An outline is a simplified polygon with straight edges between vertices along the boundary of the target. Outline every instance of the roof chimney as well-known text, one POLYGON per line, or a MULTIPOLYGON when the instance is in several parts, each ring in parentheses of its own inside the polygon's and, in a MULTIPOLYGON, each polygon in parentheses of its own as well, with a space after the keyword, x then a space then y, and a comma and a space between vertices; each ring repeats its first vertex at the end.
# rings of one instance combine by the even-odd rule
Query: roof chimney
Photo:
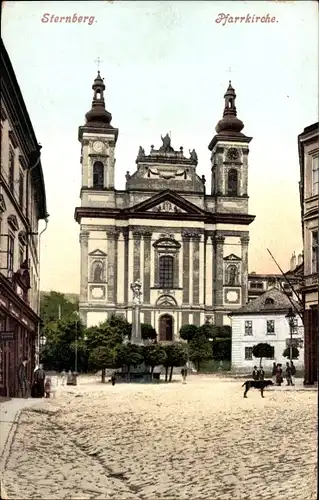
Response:
POLYGON ((298 266, 302 265, 303 261, 303 257, 302 254, 299 254, 298 257, 298 266))
POLYGON ((290 260, 290 271, 294 271, 296 267, 296 259, 297 261, 295 253, 295 251, 292 255, 292 256, 290 260))

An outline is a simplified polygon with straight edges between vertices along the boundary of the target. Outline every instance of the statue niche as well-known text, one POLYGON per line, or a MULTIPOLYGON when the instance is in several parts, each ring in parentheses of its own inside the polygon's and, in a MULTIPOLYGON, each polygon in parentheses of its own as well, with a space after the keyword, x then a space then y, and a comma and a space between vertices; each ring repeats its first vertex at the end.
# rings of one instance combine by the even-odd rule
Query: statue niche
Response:
POLYGON ((232 264, 227 267, 226 276, 226 284, 230 286, 234 286, 238 285, 238 267, 234 264, 232 264))
POLYGON ((91 280, 95 283, 100 283, 104 281, 104 265, 102 261, 98 260, 99 261, 94 261, 91 266, 91 280))

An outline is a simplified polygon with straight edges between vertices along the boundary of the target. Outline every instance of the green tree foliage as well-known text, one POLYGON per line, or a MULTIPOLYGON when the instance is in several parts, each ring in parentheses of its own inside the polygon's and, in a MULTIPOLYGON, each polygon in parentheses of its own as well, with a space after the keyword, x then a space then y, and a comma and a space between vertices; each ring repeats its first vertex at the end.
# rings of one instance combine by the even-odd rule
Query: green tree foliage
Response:
POLYGON ((143 340, 149 340, 147 339, 154 340, 157 338, 157 334, 155 329, 150 324, 146 324, 142 323, 141 326, 141 335, 143 340))
POLYGON ((153 345, 144 346, 143 351, 144 361, 145 365, 149 366, 151 369, 151 378, 153 378, 153 375, 154 367, 159 365, 163 365, 166 359, 166 349, 160 344, 151 344, 153 345))
POLYGON ((216 360, 231 360, 231 338, 218 338, 213 340, 213 358, 216 360))
POLYGON ((262 366, 262 359, 264 358, 268 358, 273 359, 274 355, 274 347, 267 343, 260 343, 258 344, 253 346, 253 356, 257 358, 260 358, 260 366, 262 366))
POLYGON ((205 324, 199 327, 199 332, 205 335, 207 339, 224 338, 231 338, 231 327, 227 325, 219 326, 213 325, 209 323, 205 323, 205 324))
POLYGON ((47 340, 45 347, 41 351, 41 360, 47 369, 64 370, 75 370, 76 346, 77 344, 77 369, 82 371, 87 369, 88 355, 84 339, 84 327, 76 316, 63 319, 49 322, 43 326, 42 332, 47 340))
POLYGON ((144 358, 143 353, 143 347, 128 343, 129 344, 124 344, 118 345, 115 349, 116 354, 115 355, 115 361, 116 367, 120 368, 124 366, 127 368, 127 374, 129 379, 130 375, 131 367, 135 367, 143 363, 144 358))
POLYGON ((89 366, 91 369, 100 370, 102 371, 102 383, 105 383, 106 368, 116 368, 116 352, 115 348, 112 348, 108 346, 101 346, 95 348, 90 352, 89 359, 89 366))
POLYGON ((168 372, 170 368, 169 380, 171 383, 172 379, 173 371, 174 367, 179 367, 185 365, 188 359, 187 348, 184 344, 180 343, 174 343, 170 344, 163 346, 166 354, 166 358, 162 364, 164 365, 166 373, 165 374, 165 382, 168 378, 168 372))
POLYGON ((189 356, 190 360, 194 362, 197 367, 197 371, 201 370, 200 369, 200 361, 210 359, 212 358, 212 348, 211 343, 203 333, 198 333, 191 341, 189 345, 189 356))
MULTIPOLYGON (((300 354, 298 348, 296 346, 292 346, 292 359, 298 359, 300 354)), ((283 355, 283 357, 290 359, 290 347, 288 347, 284 350, 283 355)))
POLYGON ((179 334, 180 332, 180 338, 188 342, 188 343, 194 338, 198 331, 198 326, 189 324, 185 325, 183 325, 180 329, 179 334))
POLYGON ((54 291, 48 292, 50 293, 41 294, 40 311, 40 316, 44 326, 51 322, 56 322, 59 320, 67 320, 73 318, 77 316, 78 308, 78 300, 72 302, 66 298, 64 294, 54 291))
POLYGON ((113 333, 121 336, 121 338, 131 338, 132 326, 123 316, 119 315, 113 314, 106 322, 109 327, 112 328, 113 333))

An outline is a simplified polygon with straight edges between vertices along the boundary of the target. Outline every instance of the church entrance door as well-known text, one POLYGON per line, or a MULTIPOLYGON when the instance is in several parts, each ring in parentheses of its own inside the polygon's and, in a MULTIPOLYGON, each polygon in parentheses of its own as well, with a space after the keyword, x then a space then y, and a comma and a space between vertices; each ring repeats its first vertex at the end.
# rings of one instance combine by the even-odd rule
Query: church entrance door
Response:
POLYGON ((172 341, 173 339, 173 317, 167 314, 165 314, 160 317, 159 324, 159 333, 160 341, 172 341))

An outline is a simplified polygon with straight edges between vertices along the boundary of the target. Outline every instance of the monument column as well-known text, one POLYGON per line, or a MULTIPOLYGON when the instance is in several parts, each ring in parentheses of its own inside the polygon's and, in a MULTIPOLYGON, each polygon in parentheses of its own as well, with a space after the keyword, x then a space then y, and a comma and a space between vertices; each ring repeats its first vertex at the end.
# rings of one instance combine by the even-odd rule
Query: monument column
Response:
POLYGON ((81 261, 80 266, 81 281, 80 282, 80 302, 87 302, 88 298, 87 294, 88 294, 88 249, 89 231, 81 231, 79 236, 81 261))
POLYGON ((142 284, 139 279, 131 284, 131 289, 133 293, 133 306, 132 325, 131 344, 138 345, 143 345, 141 334, 141 327, 140 314, 141 310, 142 284))
POLYGON ((249 237, 250 236, 246 235, 241 237, 242 253, 242 278, 241 282, 242 288, 242 305, 244 305, 249 302, 248 301, 248 253, 249 237))

